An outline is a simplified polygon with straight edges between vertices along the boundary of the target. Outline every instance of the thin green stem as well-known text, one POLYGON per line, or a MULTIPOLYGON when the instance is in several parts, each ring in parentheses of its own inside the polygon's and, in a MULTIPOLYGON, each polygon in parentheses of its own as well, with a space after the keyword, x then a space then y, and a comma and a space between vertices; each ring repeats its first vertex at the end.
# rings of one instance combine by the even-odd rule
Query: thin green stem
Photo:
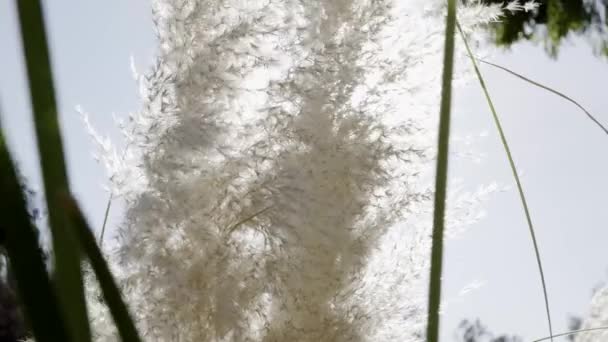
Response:
POLYGON ((108 200, 105 211, 103 223, 101 228, 101 232, 99 238, 99 243, 101 249, 103 245, 105 231, 110 210, 113 198, 113 194, 111 193, 108 200))
POLYGON ((603 330, 608 330, 608 326, 604 326, 606 327, 599 327, 583 329, 570 331, 568 332, 561 333, 554 335, 537 339, 531 342, 539 342, 549 340, 553 338, 551 337, 560 337, 572 335, 575 335, 579 333, 594 331, 603 330))
POLYGON ((494 67, 500 69, 513 75, 536 86, 546 90, 552 93, 561 97, 577 106, 580 109, 587 115, 589 119, 593 121, 604 133, 608 134, 608 129, 594 117, 591 113, 575 100, 566 95, 547 86, 541 84, 528 78, 509 69, 505 67, 486 61, 482 59, 477 58, 475 59, 483 63, 494 67))
POLYGON ((443 245, 448 164, 451 106, 451 97, 453 72, 454 42, 456 15, 456 0, 447 0, 447 11, 444 50, 443 68, 438 141, 438 152, 436 170, 432 243, 431 256, 429 290, 427 325, 426 337, 428 342, 439 342, 439 327, 440 323, 439 312, 441 297, 441 282, 443 255, 443 245))
MULTIPOLYGON (((546 313, 549 329, 550 337, 553 333, 547 290, 539 249, 533 224, 531 218, 530 212, 520 179, 504 132, 501 123, 490 96, 487 87, 476 62, 460 24, 457 22, 456 24, 474 68, 479 81, 484 93, 489 106, 503 146, 507 156, 513 176, 514 176, 521 201, 524 211, 534 249, 535 254, 541 280, 545 304, 546 313)), ((550 341, 553 341, 552 336, 550 341)))
MULTIPOLYGON (((100 234, 99 239, 100 248, 104 247, 103 246, 104 237, 110 210, 111 209, 111 205, 114 198, 114 194, 115 193, 111 192, 106 206, 104 217, 100 234)), ((129 149, 129 144, 127 144, 124 149, 121 157, 121 161, 123 161, 125 157, 128 147, 129 149)))
POLYGON ((70 193, 58 117, 49 52, 45 29, 43 11, 40 0, 30 0, 24 1, 16 0, 23 48, 33 112, 36 135, 45 195, 52 234, 56 283, 62 311, 71 337, 74 341, 83 342, 90 341, 90 330, 84 295, 80 263, 81 255, 76 238, 69 227, 69 222, 59 203, 60 197, 70 193))

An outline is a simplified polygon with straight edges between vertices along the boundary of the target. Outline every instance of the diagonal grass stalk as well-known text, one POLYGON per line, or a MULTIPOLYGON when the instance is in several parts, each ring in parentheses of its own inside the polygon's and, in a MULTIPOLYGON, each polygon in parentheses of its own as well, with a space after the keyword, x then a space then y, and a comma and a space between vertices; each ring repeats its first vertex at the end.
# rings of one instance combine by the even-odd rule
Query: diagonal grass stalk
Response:
POLYGON ((108 219, 111 206, 113 199, 113 194, 110 194, 106 207, 103 221, 99 238, 99 243, 101 249, 103 245, 105 231, 108 219))
POLYGON ((16 1, 18 12, 22 41, 31 99, 41 168, 52 236, 55 265, 56 284, 61 307, 71 339, 80 342, 90 341, 90 331, 84 295, 78 243, 69 226, 69 222, 59 203, 60 197, 69 193, 69 188, 58 119, 56 102, 42 7, 40 0, 16 1))
POLYGON ((119 289, 112 275, 100 249, 97 245, 95 238, 84 216, 75 201, 71 196, 63 199, 64 208, 71 220, 78 236, 83 250, 88 258, 100 285, 101 290, 122 340, 125 342, 140 342, 141 340, 127 307, 123 300, 119 289))
POLYGON ((593 121, 604 133, 608 134, 608 129, 601 123, 585 108, 578 102, 570 97, 560 92, 549 87, 539 83, 511 70, 510 69, 488 61, 478 58, 475 59, 480 62, 494 67, 500 69, 513 75, 540 88, 541 88, 561 97, 577 106, 580 109, 587 115, 589 119, 593 121))
POLYGON ((479 69, 475 59, 469 46, 465 35, 458 21, 456 25, 464 43, 466 49, 474 68, 476 74, 482 88, 490 109, 502 143, 506 153, 510 166, 512 172, 516 182, 519 195, 524 211, 535 253, 540 275, 544 298, 547 319, 548 323, 550 339, 553 341, 553 332, 547 290, 539 249, 533 224, 531 218, 530 212, 520 179, 507 141, 499 118, 490 96, 484 80, 479 69))
POLYGON ((531 342, 539 342, 549 340, 553 338, 551 337, 559 337, 576 335, 577 334, 587 332, 604 330, 608 330, 608 326, 604 326, 606 327, 599 327, 583 329, 570 331, 568 332, 561 333, 554 335, 537 339, 531 342))
POLYGON ((438 152, 436 170, 432 242, 430 272, 428 307, 426 342, 437 342, 439 338, 439 312, 441 297, 441 282, 443 255, 443 243, 445 219, 446 194, 447 182, 450 125, 451 107, 451 98, 454 57, 454 41, 456 18, 456 0, 448 0, 446 22, 444 49, 442 84, 438 141, 438 152))

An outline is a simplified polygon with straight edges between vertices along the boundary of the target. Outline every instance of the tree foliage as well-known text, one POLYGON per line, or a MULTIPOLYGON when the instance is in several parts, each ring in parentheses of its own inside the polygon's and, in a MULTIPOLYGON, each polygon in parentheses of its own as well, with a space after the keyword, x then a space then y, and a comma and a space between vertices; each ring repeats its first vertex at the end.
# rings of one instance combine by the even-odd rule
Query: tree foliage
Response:
POLYGON ((455 342, 522 342, 522 339, 516 336, 503 334, 498 336, 492 333, 478 319, 473 321, 468 320, 464 320, 460 323, 458 331, 456 333, 455 342))
MULTIPOLYGON (((553 56, 557 54, 561 43, 568 37, 574 35, 585 36, 591 44, 595 52, 608 55, 608 23, 606 19, 606 12, 608 8, 608 1, 604 0, 536 0, 537 6, 533 9, 522 11, 507 11, 501 21, 492 24, 496 42, 502 45, 508 46, 520 40, 542 41, 548 53, 553 56)), ((505 2, 501 0, 481 0, 487 4, 497 4, 505 2)))

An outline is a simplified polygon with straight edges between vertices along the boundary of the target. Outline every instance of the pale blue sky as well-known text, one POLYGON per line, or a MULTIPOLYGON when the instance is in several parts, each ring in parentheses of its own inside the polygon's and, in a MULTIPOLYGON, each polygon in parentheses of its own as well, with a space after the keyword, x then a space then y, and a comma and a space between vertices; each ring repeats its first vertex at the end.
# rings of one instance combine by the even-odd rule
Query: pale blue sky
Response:
MULTIPOLYGON (((552 94, 531 86, 501 71, 482 67, 518 164, 524 174, 524 185, 528 196, 544 262, 554 324, 557 331, 566 330, 566 316, 585 312, 592 288, 607 277, 608 212, 605 208, 608 189, 607 136, 591 124, 577 108, 552 94)), ((139 69, 144 71, 154 58, 155 42, 148 3, 144 0, 85 2, 55 0, 47 2, 46 11, 61 118, 72 186, 94 226, 100 228, 107 195, 101 188, 105 173, 90 156, 93 146, 74 108, 78 104, 92 115, 91 119, 99 130, 118 138, 111 114, 124 115, 138 108, 137 86, 132 79, 129 65, 132 54, 139 69)), ((527 340, 547 335, 542 293, 528 231, 516 191, 496 194, 486 205, 488 217, 473 227, 461 239, 448 241, 444 278, 445 298, 453 298, 443 320, 442 333, 447 341, 462 318, 480 318, 492 331, 518 334, 527 340), (473 280, 484 280, 485 286, 458 300, 458 292, 473 280)), ((608 78, 608 63, 593 57, 586 45, 576 41, 563 47, 559 60, 549 60, 541 49, 528 44, 517 45, 509 52, 497 54, 492 60, 553 87, 577 99, 602 121, 608 125, 608 98, 605 93, 605 83, 608 78)), ((0 1, 0 101, 3 113, 2 119, 12 148, 24 172, 34 184, 39 184, 34 145, 31 136, 30 116, 16 23, 12 1, 0 1)), ((471 185, 493 182, 512 184, 512 177, 480 89, 475 82, 456 93, 454 131, 460 135, 490 132, 477 147, 487 155, 479 165, 454 162, 451 172, 471 185)), ((121 212, 113 211, 111 224, 118 222, 121 212)))

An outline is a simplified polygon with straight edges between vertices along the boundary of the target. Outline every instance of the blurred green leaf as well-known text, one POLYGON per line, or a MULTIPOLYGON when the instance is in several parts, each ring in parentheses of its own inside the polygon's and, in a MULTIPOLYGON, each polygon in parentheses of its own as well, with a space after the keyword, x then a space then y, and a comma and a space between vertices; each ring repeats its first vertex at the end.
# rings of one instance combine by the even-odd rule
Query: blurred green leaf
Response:
MULTIPOLYGON (((514 11, 504 11, 504 15, 498 20, 490 25, 495 36, 495 40, 498 45, 509 46, 522 40, 529 40, 535 42, 542 41, 549 56, 555 57, 559 51, 560 44, 573 35, 587 37, 595 52, 606 55, 604 48, 608 42, 608 37, 606 29, 608 22, 605 14, 608 7, 608 2, 604 1, 570 0, 534 0, 536 9, 526 8, 520 8, 514 11)), ((504 5, 510 2, 502 0, 482 0, 482 3, 504 5)), ((471 0, 463 0, 464 3, 473 1, 471 0)), ((522 4, 530 1, 519 1, 522 4)))
POLYGON ((42 8, 39 0, 16 1, 18 10, 22 41, 26 64, 40 159, 49 218, 52 233, 56 283, 62 311, 67 322, 71 337, 78 342, 90 341, 90 331, 84 295, 80 257, 77 241, 68 226, 68 221, 58 202, 60 197, 69 193, 69 189, 58 119, 48 47, 46 38, 42 8))
POLYGON ((12 270, 16 278, 20 297, 37 342, 69 341, 65 325, 59 310, 53 287, 50 280, 39 248, 36 230, 31 221, 27 209, 27 205, 13 164, 1 131, 0 134, 0 188, 3 198, 0 202, 0 212, 2 212, 2 219, 0 229, 0 242, 7 250, 12 270))

